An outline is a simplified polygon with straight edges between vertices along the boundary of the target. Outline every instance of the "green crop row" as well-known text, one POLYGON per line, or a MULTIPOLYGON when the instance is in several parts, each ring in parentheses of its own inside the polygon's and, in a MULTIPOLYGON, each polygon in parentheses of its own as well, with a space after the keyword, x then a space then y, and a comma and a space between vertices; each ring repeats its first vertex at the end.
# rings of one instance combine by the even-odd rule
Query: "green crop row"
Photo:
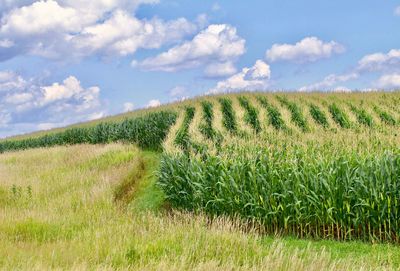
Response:
POLYGON ((350 105, 351 110, 353 111, 356 116, 359 123, 359 124, 371 127, 373 126, 373 121, 372 116, 367 113, 365 109, 361 108, 358 108, 353 105, 350 105))
POLYGON ((190 149, 191 145, 189 130, 190 125, 194 117, 195 113, 195 108, 191 106, 189 106, 185 108, 185 116, 181 126, 177 132, 176 135, 174 143, 179 146, 185 153, 188 153, 190 149))
POLYGON ((247 124, 251 126, 255 132, 256 133, 262 132, 261 131, 261 125, 258 116, 258 112, 256 108, 250 104, 249 100, 245 97, 241 96, 242 97, 238 97, 239 102, 241 106, 245 109, 245 113, 244 120, 247 124))
POLYGON ((211 102, 207 101, 202 101, 201 105, 202 105, 203 114, 202 118, 202 122, 199 126, 199 129, 202 134, 205 138, 214 142, 217 148, 220 148, 223 138, 222 134, 214 129, 213 127, 214 115, 213 109, 213 105, 211 102))
POLYGON ((329 105, 328 109, 332 116, 332 117, 337 124, 343 128, 347 128, 346 129, 351 127, 351 124, 349 119, 347 115, 334 103, 330 105, 329 105))
POLYGON ((273 151, 264 148, 244 149, 225 156, 208 156, 204 158, 188 157, 181 155, 165 155, 162 160, 158 183, 165 193, 169 202, 176 208, 216 215, 239 216, 246 220, 256 221, 262 225, 268 233, 279 233, 292 235, 345 240, 358 239, 400 242, 400 149, 389 150, 367 155, 349 151, 336 153, 325 150, 321 151, 319 147, 306 149, 293 147, 291 151, 285 148, 273 151))
POLYGON ((396 126, 396 121, 392 115, 391 115, 387 112, 382 110, 376 106, 374 106, 374 109, 375 111, 379 116, 382 122, 386 123, 386 124, 394 126, 395 124, 396 126))
POLYGON ((268 118, 271 125, 277 130, 286 130, 287 128, 282 118, 281 114, 277 108, 269 104, 266 98, 267 97, 259 96, 257 98, 260 103, 267 111, 268 118))
POLYGON ((22 150, 32 148, 47 147, 59 145, 88 144, 102 144, 117 141, 124 141, 138 144, 141 148, 160 150, 163 142, 171 126, 175 123, 177 116, 175 112, 169 111, 159 111, 161 112, 150 113, 141 117, 131 119, 127 119, 118 123, 101 123, 92 127, 73 128, 67 129, 62 132, 49 134, 39 137, 20 140, 12 140, 0 142, 0 153, 8 151, 22 150))
POLYGON ((288 108, 291 113, 291 118, 294 123, 304 132, 310 131, 306 120, 300 108, 297 104, 294 103, 289 101, 286 97, 277 96, 277 98, 280 102, 280 103, 288 108))
POLYGON ((231 100, 226 98, 220 98, 219 100, 223 117, 223 124, 224 126, 229 132, 233 134, 237 134, 238 132, 238 126, 236 120, 236 115, 233 109, 231 100))
POLYGON ((314 104, 310 104, 310 114, 315 121, 317 123, 325 128, 329 127, 329 126, 326 115, 325 114, 318 106, 314 104))

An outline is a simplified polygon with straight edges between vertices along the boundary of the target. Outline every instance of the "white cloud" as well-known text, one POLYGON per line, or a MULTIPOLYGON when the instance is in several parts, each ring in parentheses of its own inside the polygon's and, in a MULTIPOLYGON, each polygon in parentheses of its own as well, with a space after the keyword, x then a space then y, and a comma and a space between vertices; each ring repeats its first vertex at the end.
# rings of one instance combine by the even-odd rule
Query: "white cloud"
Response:
POLYGON ((142 69, 149 70, 156 70, 169 72, 173 72, 179 70, 197 67, 201 65, 215 63, 224 63, 234 61, 245 52, 245 40, 238 36, 237 33, 236 28, 226 24, 221 24, 219 25, 210 25, 194 37, 191 41, 187 41, 180 45, 174 47, 165 52, 154 57, 148 58, 139 63, 139 65, 142 69))
POLYGON ((68 7, 62 7, 55 1, 50 0, 46 1, 38 1, 29 6, 25 6, 13 10, 2 18, 2 24, 0 30, 1 35, 10 35, 10 34, 23 36, 28 35, 42 34, 47 32, 58 31, 80 31, 81 26, 89 22, 81 21, 86 18, 81 18, 78 10, 68 7))
POLYGON ((376 83, 377 86, 384 89, 400 89, 400 72, 399 74, 393 73, 395 74, 386 74, 381 76, 376 83))
POLYGON ((222 77, 231 75, 237 72, 237 70, 235 66, 232 61, 226 61, 228 62, 224 62, 220 63, 221 62, 212 63, 207 66, 206 67, 204 71, 205 76, 211 78, 216 77, 222 77))
MULTIPOLYGON (((80 84, 76 77, 70 76, 63 81, 63 84, 55 83, 49 86, 42 87, 43 91, 43 96, 42 103, 47 104, 58 100, 65 99, 69 99, 75 95, 79 95, 85 91, 80 84)), ((92 93, 99 93, 99 87, 94 87, 88 91, 92 93)))
POLYGON ((162 45, 169 42, 181 40, 184 36, 192 33, 197 29, 195 25, 182 18, 175 20, 166 22, 162 20, 155 18, 149 21, 141 20, 131 16, 127 11, 117 10, 109 19, 100 24, 87 27, 77 36, 72 38, 71 40, 75 47, 79 49, 85 54, 90 54, 101 51, 109 55, 119 55, 123 56, 135 53, 137 49, 142 48, 150 49, 153 48, 158 48, 162 45))
POLYGON ((359 74, 355 72, 351 72, 353 73, 342 74, 342 75, 331 74, 327 76, 321 81, 316 83, 301 87, 298 91, 324 91, 331 90, 335 90, 339 88, 347 89, 348 88, 338 86, 334 87, 336 84, 346 82, 350 80, 354 80, 358 78, 359 74))
POLYGON ((72 76, 68 77, 61 83, 55 83, 48 85, 43 85, 34 78, 26 79, 14 72, 8 71, 0 72, 0 105, 0 136, 8 135, 32 131, 41 128, 61 126, 93 119, 101 117, 105 115, 100 98, 100 89, 95 86, 86 88, 82 86, 79 80, 72 76))
POLYGON ((313 62, 319 59, 324 58, 328 58, 335 54, 343 53, 345 50, 344 46, 334 41, 326 42, 320 40, 316 37, 307 37, 293 45, 291 44, 274 44, 266 53, 266 57, 269 61, 273 62, 278 61, 292 61, 300 63, 313 62))
POLYGON ((181 97, 185 95, 187 91, 185 87, 181 86, 177 86, 173 88, 169 91, 169 95, 172 97, 181 97))
POLYGON ((152 108, 157 107, 161 105, 161 102, 159 100, 153 99, 154 100, 150 100, 146 106, 146 108, 152 108))
POLYGON ((159 48, 166 44, 179 42, 187 35, 192 34, 200 28, 206 18, 200 15, 196 23, 189 22, 184 18, 168 21, 157 18, 149 19, 139 19, 132 14, 136 7, 143 3, 155 3, 159 1, 151 0, 138 1, 120 0, 106 0, 92 1, 62 0, 58 1, 50 0, 42 0, 23 6, 16 5, 14 9, 7 11, 0 19, 0 61, 19 55, 27 54, 63 60, 67 60, 89 56, 95 54, 110 56, 122 56, 134 54, 139 48, 150 49, 159 48))
POLYGON ((376 53, 367 55, 362 58, 358 63, 358 70, 363 72, 368 71, 366 72, 377 71, 382 71, 386 70, 387 71, 400 70, 400 49, 393 49, 386 53, 376 53))
POLYGON ((208 91, 208 94, 214 94, 219 93, 240 91, 245 90, 245 91, 264 90, 269 86, 269 81, 271 73, 270 68, 268 64, 261 60, 257 60, 255 64, 250 68, 244 67, 242 71, 232 76, 225 80, 218 82, 216 86, 208 91))
POLYGON ((123 104, 123 112, 129 112, 134 110, 134 104, 130 102, 127 102, 123 104))
POLYGON ((394 13, 396 16, 400 16, 400 6, 397 6, 394 11, 394 13))

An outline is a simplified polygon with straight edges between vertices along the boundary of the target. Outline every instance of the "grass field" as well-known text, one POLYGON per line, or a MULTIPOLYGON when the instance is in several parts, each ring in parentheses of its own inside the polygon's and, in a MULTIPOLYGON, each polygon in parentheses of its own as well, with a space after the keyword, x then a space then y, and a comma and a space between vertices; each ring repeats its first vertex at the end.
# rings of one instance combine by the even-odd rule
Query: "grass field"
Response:
POLYGON ((203 97, 151 110, 154 116, 142 111, 87 124, 0 141, 0 193, 0 266, 4 269, 73 269, 228 270, 294 270, 395 270, 400 268, 400 182, 400 92, 386 93, 369 93, 335 94, 279 93, 275 94, 247 93, 203 97), (76 143, 102 143, 95 145, 73 145, 76 143), (127 116, 138 120, 124 121, 127 116), (138 144, 142 149, 126 143, 138 144), (52 148, 32 148, 38 146, 52 148))

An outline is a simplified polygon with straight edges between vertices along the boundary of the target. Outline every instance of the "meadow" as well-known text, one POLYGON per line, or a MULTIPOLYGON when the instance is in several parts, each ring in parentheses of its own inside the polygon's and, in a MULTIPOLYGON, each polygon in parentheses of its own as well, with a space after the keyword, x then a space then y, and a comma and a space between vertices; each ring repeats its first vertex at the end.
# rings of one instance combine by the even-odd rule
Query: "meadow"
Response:
POLYGON ((21 136, 0 141, 0 230, 0 266, 4 269, 121 269, 180 270, 195 269, 246 270, 251 269, 300 270, 394 270, 400 267, 400 183, 400 93, 243 93, 201 97, 152 109, 50 131, 21 136))

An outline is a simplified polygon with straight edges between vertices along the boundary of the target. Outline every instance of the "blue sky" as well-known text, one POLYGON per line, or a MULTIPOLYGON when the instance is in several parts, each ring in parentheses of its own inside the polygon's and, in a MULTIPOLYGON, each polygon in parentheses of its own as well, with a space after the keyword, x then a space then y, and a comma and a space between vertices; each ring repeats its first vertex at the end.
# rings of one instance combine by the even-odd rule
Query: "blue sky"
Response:
POLYGON ((246 90, 341 91, 369 91, 378 89, 389 90, 400 88, 400 1, 385 0, 319 1, 183 1, 151 0, 98 0, 94 1, 72 0, 0 0, 0 137, 61 126, 190 97, 205 94, 246 90))

